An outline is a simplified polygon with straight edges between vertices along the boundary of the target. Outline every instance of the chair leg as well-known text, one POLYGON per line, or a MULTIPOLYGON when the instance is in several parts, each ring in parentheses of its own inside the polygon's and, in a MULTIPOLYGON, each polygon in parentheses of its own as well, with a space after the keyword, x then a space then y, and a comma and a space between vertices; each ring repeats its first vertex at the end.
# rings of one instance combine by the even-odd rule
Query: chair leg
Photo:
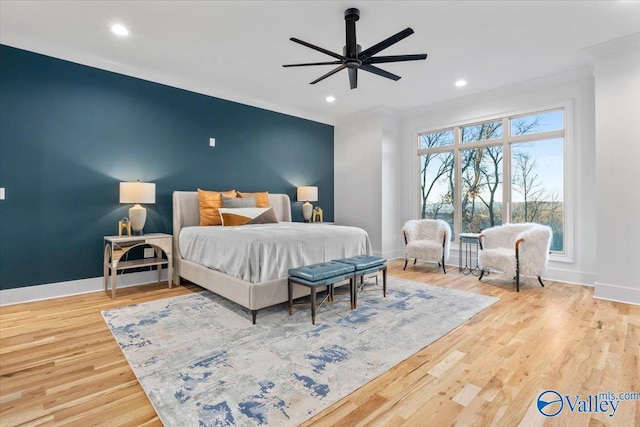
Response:
POLYGON ((415 266, 417 261, 417 257, 416 259, 415 257, 413 265, 415 266))
POLYGON ((544 287, 544 284, 540 276, 537 276, 538 280, 542 287, 544 287))
POLYGON ((442 260, 442 266, 444 274, 446 274, 445 262, 444 258, 444 254, 443 253, 442 260))
POLYGON ((485 273, 485 271, 486 270, 482 269, 478 280, 480 281, 483 277, 485 273))
POLYGON ((403 270, 406 270, 407 262, 408 264, 408 259, 405 259, 405 261, 404 265, 403 270))
POLYGON ((519 291, 519 248, 517 242, 516 245, 515 249, 516 265, 516 278, 515 276, 516 282, 516 288, 518 293, 519 291))

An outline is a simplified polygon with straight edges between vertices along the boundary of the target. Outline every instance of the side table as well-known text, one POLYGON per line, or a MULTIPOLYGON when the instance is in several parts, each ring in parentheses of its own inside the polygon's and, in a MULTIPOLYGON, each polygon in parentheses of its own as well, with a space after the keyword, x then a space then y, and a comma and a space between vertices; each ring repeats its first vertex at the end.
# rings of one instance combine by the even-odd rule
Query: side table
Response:
POLYGON ((479 243, 478 237, 481 235, 477 233, 459 233, 459 272, 466 275, 471 274, 475 276, 480 276, 481 270, 478 265, 477 259, 478 255, 479 243))
POLYGON ((111 295, 114 299, 116 294, 117 275, 117 271, 140 267, 149 267, 156 266, 158 273, 158 282, 161 278, 162 266, 166 265, 168 269, 168 288, 172 287, 173 264, 172 253, 172 235, 161 233, 152 233, 139 236, 104 236, 104 280, 105 292, 108 292, 109 274, 111 275, 111 295), (151 258, 128 260, 126 256, 131 249, 140 246, 149 246, 153 248, 155 256, 151 258), (161 255, 166 254, 166 259, 161 255))

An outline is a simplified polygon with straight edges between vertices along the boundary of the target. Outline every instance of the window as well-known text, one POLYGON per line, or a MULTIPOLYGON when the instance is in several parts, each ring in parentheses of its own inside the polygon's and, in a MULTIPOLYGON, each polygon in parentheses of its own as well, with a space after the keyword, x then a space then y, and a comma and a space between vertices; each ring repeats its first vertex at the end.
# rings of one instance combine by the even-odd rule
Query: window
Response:
POLYGON ((418 151, 420 166, 420 214, 422 218, 434 218, 446 220, 453 229, 453 240, 457 240, 457 234, 461 232, 479 232, 483 229, 505 223, 536 222, 548 225, 553 229, 552 252, 560 254, 565 253, 565 158, 565 107, 557 109, 506 117, 419 134, 418 151))

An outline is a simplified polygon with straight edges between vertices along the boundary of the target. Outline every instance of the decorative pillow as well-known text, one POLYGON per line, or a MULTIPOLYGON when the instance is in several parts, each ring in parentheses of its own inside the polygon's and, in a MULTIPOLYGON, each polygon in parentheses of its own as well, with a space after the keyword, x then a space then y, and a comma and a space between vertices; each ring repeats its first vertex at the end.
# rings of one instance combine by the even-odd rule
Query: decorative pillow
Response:
POLYGON ((269 199, 268 195, 268 191, 264 191, 266 192, 248 193, 237 192, 237 197, 241 198, 254 197, 255 197, 256 201, 256 207, 270 207, 269 199))
POLYGON ((229 197, 236 197, 236 189, 223 192, 209 191, 198 189, 199 210, 200 216, 200 226, 221 225, 220 215, 218 209, 223 206, 222 195, 229 197))
POLYGON ((222 195, 223 208, 241 208, 256 207, 256 198, 252 196, 250 197, 238 198, 240 197, 227 197, 222 195))
POLYGON ((256 224, 279 223, 272 208, 256 208, 218 208, 223 226, 235 226, 251 224, 256 224))

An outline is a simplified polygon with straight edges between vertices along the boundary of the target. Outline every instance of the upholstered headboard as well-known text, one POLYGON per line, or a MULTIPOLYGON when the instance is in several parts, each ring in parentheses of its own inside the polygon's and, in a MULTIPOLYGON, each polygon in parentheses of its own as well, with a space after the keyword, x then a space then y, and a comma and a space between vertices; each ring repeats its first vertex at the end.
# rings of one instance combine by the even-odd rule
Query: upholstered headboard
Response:
MULTIPOLYGON (((179 235, 182 227, 193 226, 198 226, 200 223, 198 193, 195 191, 191 192, 183 191, 175 191, 173 194, 173 222, 174 262, 179 256, 179 235)), ((278 221, 291 222, 291 208, 289 196, 285 194, 269 194, 269 201, 278 221)))

